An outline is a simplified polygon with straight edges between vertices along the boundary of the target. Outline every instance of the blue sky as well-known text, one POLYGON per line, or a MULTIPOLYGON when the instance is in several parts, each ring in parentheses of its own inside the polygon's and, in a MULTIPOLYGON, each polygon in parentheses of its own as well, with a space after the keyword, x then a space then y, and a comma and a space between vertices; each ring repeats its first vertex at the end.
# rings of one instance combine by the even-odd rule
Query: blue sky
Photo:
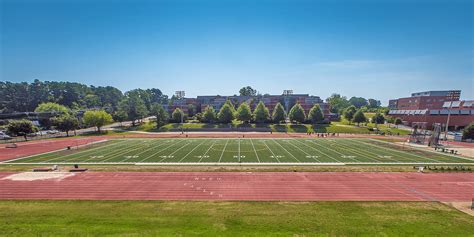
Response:
POLYGON ((180 0, 176 1, 52 0, 0 0, 1 19, 0 37, 0 81, 64 80, 96 85, 111 85, 123 90, 155 87, 170 95, 176 90, 185 90, 188 96, 215 94, 237 94, 240 87, 250 85, 263 93, 276 94, 291 88, 297 93, 308 93, 326 98, 332 93, 380 99, 385 105, 388 99, 407 96, 412 92, 436 89, 463 89, 463 98, 474 99, 474 6, 471 0, 421 0, 415 1, 399 0, 271 1, 214 1, 180 0))

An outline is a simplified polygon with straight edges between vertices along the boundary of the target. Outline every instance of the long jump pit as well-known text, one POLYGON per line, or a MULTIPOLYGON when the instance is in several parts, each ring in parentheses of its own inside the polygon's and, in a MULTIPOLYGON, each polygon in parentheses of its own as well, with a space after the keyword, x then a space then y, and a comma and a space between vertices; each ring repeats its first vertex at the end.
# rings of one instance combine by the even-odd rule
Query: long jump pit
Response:
POLYGON ((106 200, 176 200, 277 201, 431 201, 454 202, 470 202, 474 196, 474 173, 411 173, 405 172, 375 173, 353 172, 199 172, 91 172, 68 174, 70 173, 52 172, 40 174, 4 172, 0 172, 0 199, 106 200))

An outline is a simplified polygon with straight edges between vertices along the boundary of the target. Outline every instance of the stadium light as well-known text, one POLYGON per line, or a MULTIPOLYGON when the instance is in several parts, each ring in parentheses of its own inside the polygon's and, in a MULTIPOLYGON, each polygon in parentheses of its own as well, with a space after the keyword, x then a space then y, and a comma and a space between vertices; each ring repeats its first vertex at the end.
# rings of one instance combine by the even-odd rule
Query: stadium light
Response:
POLYGON ((448 134, 449 124, 451 112, 452 107, 453 103, 453 99, 454 100, 456 96, 454 91, 449 91, 448 94, 447 99, 451 100, 448 108, 448 114, 446 124, 444 139, 446 142, 448 139, 448 134))

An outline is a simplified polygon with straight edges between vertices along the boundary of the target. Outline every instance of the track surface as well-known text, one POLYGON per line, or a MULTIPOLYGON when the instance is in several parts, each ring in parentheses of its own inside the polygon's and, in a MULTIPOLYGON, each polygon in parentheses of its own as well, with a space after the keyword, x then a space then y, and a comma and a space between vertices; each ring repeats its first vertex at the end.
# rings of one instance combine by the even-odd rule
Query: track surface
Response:
POLYGON ((0 199, 75 199, 98 200, 270 200, 289 200, 312 201, 322 200, 379 201, 470 201, 474 196, 474 173, 379 173, 333 172, 320 173, 304 172, 283 172, 279 173, 269 172, 252 173, 248 172, 122 172, 94 172, 78 173, 60 180, 54 179, 31 181, 14 181, 4 178, 15 173, 2 172, 0 176, 0 199))

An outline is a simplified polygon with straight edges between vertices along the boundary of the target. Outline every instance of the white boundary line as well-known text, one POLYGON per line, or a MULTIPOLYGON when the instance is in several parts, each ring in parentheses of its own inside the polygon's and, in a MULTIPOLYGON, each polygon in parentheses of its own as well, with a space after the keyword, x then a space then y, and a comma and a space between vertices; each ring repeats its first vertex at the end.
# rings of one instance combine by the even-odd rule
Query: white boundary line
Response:
MULTIPOLYGON (((401 154, 413 156, 420 157, 420 158, 429 160, 434 161, 436 162, 437 160, 422 156, 421 155, 413 154, 409 152, 401 151, 394 149, 381 146, 379 146, 365 142, 357 140, 354 140, 360 144, 367 144, 367 145, 383 149, 401 154)), ((389 142, 388 144, 390 144, 389 142)))
MULTIPOLYGON (((324 162, 312 162, 290 163, 286 162, 282 163, 268 162, 257 163, 255 162, 241 163, 233 162, 235 163, 225 162, 220 163, 218 162, 184 162, 180 163, 174 162, 165 162, 161 163, 157 162, 146 162, 142 163, 132 162, 68 162, 46 163, 14 163, 20 165, 50 165, 54 164, 61 165, 71 165, 75 164, 82 165, 118 165, 131 164, 139 166, 142 165, 148 165, 167 166, 171 165, 180 166, 192 165, 217 166, 223 166, 227 165, 234 166, 238 166, 253 165, 258 166, 262 165, 277 166, 323 166, 332 165, 336 166, 345 165, 374 165, 378 166, 389 165, 433 165, 437 166, 444 165, 463 165, 472 166, 473 163, 409 163, 408 162, 404 163, 389 162, 385 163, 375 162, 350 162, 340 163, 336 162, 332 163, 324 162)), ((3 163, 2 165, 12 165, 3 163)))

